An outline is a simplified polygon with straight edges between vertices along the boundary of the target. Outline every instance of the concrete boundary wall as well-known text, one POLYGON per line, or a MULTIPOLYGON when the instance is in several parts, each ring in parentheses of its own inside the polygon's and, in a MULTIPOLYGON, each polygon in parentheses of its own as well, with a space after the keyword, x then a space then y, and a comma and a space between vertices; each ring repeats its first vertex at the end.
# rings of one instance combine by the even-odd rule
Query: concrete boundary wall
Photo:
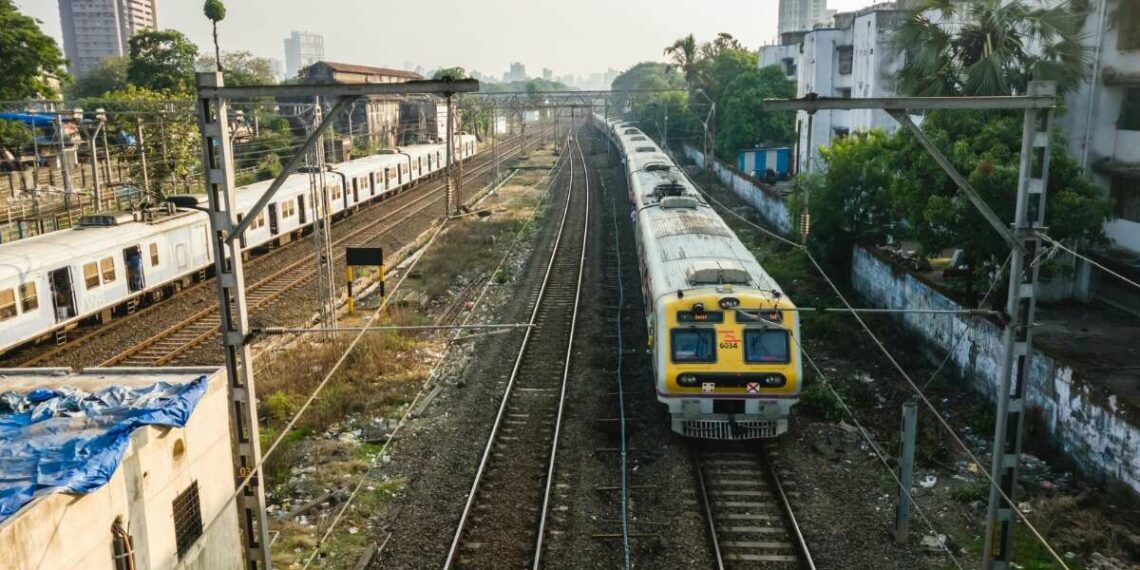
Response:
MULTIPOLYGON (((736 195, 754 208, 769 225, 785 235, 791 233, 793 227, 789 210, 782 198, 771 190, 763 186, 760 181, 743 173, 719 160, 714 159, 714 170, 722 184, 730 187, 736 195)), ((702 152, 691 146, 686 144, 684 148, 685 155, 703 168, 704 164, 704 156, 702 152)))
MULTIPOLYGON (((1069 366, 1035 349, 1031 362, 1028 403, 1043 423, 1051 442, 1088 475, 1120 483, 1140 494, 1140 412, 1120 402, 1116 396, 1082 378, 1069 366)), ((899 318, 900 322, 925 343, 924 352, 938 361, 950 352, 952 361, 976 389, 993 401, 996 395, 1000 375, 1003 330, 986 319, 926 314, 907 314, 899 318)), ((866 303, 874 307, 957 310, 961 308, 957 303, 903 268, 869 249, 856 245, 853 253, 851 285, 866 303)), ((786 235, 790 232, 791 222, 787 206, 757 181, 717 161, 713 166, 719 180, 758 212, 770 225, 786 235)), ((685 154, 701 166, 704 162, 702 152, 685 144, 685 154)))

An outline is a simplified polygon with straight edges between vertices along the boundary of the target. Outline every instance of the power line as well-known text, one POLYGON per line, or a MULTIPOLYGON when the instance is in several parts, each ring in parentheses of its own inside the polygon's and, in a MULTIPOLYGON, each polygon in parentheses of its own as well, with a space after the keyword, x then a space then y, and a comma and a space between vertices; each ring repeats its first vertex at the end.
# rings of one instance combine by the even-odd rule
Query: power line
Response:
POLYGON ((1102 264, 1065 246, 1059 241, 1048 236, 1041 232, 1037 232, 1037 236, 1051 243, 1055 247, 1087 262, 1107 273, 1135 288, 1140 289, 1140 284, 1106 267, 1102 264))

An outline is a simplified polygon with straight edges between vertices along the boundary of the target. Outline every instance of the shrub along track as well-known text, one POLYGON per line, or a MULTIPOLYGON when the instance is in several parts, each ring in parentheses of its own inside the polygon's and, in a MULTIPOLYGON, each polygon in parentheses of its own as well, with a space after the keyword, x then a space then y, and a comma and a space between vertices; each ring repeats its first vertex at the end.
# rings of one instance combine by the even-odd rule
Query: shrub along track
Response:
MULTIPOLYGON (((221 355, 216 346, 201 346, 217 335, 216 294, 212 278, 198 282, 180 294, 103 325, 59 347, 29 347, 15 357, 27 357, 18 366, 65 366, 76 368, 117 365, 147 366, 177 364, 214 364, 220 362, 221 355)), ((335 244, 384 236, 393 246, 409 243, 442 213, 443 194, 446 184, 445 177, 439 176, 391 197, 372 203, 333 225, 335 244)), ((314 264, 311 242, 298 239, 255 258, 246 265, 247 285, 251 309, 277 309, 285 299, 293 300, 292 292, 307 292, 305 285, 312 285, 314 264)), ((488 151, 469 161, 464 171, 464 185, 475 185, 492 174, 494 164, 488 151)), ((268 321, 296 324, 316 310, 302 298, 286 307, 281 318, 271 313, 268 321)), ((520 154, 519 140, 515 139, 500 148, 500 160, 520 154)), ((333 274, 343 281, 342 270, 333 274)))

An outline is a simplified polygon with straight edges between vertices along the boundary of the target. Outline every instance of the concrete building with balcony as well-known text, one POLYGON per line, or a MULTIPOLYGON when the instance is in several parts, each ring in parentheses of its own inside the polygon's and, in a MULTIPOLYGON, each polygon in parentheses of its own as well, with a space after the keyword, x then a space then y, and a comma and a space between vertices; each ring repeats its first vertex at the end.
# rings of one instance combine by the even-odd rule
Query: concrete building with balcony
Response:
POLYGON ((157 0, 58 0, 64 48, 69 70, 76 77, 97 68, 103 58, 122 56, 128 53, 130 38, 141 31, 158 29, 157 0))
POLYGON ((242 568, 244 556, 236 506, 228 500, 235 489, 226 376, 220 369, 162 368, 158 369, 88 369, 78 374, 65 369, 10 369, 1 371, 6 400, 0 406, 0 567, 9 570, 56 569, 115 570, 138 567, 156 570, 205 570, 242 568))

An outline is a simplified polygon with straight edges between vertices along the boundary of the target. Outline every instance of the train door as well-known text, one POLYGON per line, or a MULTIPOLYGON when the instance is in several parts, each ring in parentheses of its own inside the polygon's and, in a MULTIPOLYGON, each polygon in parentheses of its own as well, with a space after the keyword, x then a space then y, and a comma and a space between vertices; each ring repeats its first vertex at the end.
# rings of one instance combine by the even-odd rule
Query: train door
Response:
POLYGON ((49 280, 56 317, 56 322, 62 322, 77 315, 75 304, 74 290, 69 267, 64 267, 59 269, 49 272, 49 280))
POLYGON ((126 269, 128 288, 129 292, 133 293, 141 291, 145 288, 145 278, 143 268, 143 259, 140 246, 132 246, 123 250, 123 254, 124 266, 126 269))
POLYGON ((269 222, 271 235, 277 235, 279 232, 279 228, 277 204, 270 204, 267 206, 268 210, 269 222))
POLYGON ((298 222, 301 227, 307 223, 307 211, 305 207, 305 202, 304 195, 299 195, 297 198, 298 222))
POLYGON ((354 178, 352 183, 352 187, 353 193, 352 191, 353 200, 352 200, 354 204, 359 203, 359 179, 354 178))

